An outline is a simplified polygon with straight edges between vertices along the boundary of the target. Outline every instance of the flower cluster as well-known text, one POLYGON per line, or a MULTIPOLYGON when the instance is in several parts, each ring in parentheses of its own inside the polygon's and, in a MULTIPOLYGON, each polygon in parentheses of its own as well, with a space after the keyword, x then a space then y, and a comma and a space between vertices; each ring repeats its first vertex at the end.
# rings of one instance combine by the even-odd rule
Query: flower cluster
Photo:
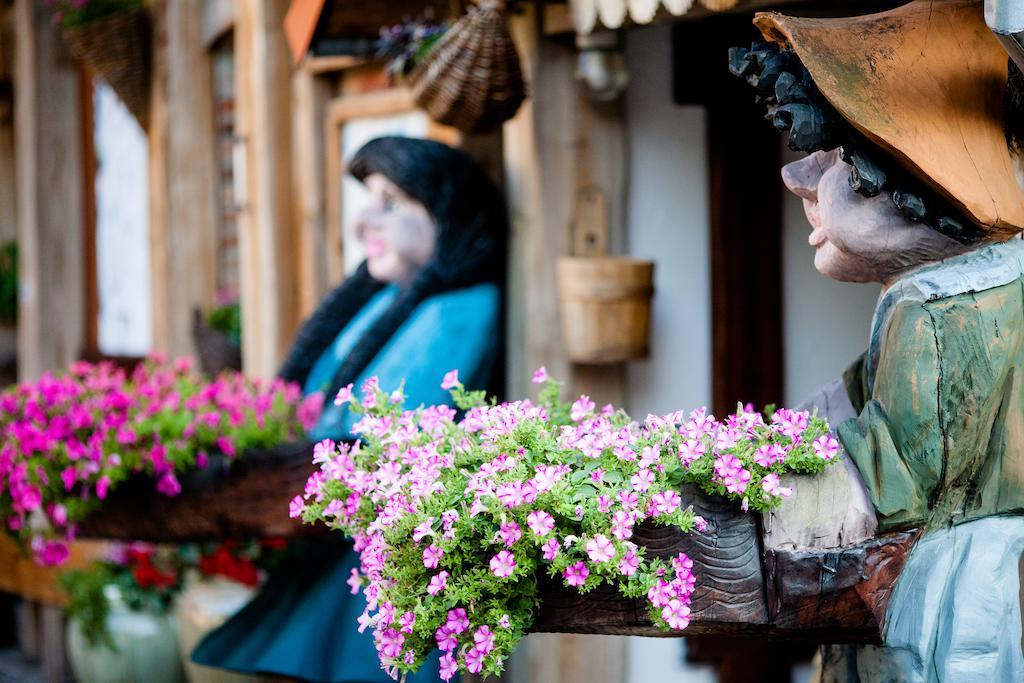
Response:
POLYGON ((347 386, 337 398, 364 415, 354 428, 360 438, 355 444, 320 443, 313 454, 318 469, 291 505, 291 516, 324 523, 352 537, 361 562, 349 580, 353 593, 362 590, 367 604, 359 628, 373 631, 381 665, 393 675, 417 669, 434 648, 441 650, 441 677, 447 681, 458 671, 494 674, 532 624, 538 602, 537 575, 541 571, 582 593, 608 582, 626 597, 646 598, 652 620, 664 629, 683 629, 689 624, 689 605, 696 583, 692 559, 681 553, 668 561, 647 557, 644 547, 631 540, 639 524, 655 524, 705 532, 708 526, 679 495, 683 483, 738 501, 744 509, 767 510, 792 492, 778 482, 784 472, 818 473, 839 451, 824 421, 806 413, 780 410, 766 417, 745 408, 721 422, 704 410, 647 417, 641 424, 610 405, 600 409, 585 395, 570 405, 560 401, 558 385, 541 368, 533 380, 543 385, 538 402, 485 403, 483 392, 465 392, 454 371, 443 378, 463 416, 445 405, 403 410, 401 392, 385 393, 373 378, 363 386, 361 399, 347 386))
POLYGON ((156 490, 165 496, 177 495, 181 489, 178 476, 191 468, 205 468, 215 453, 231 458, 248 448, 263 448, 300 437, 318 417, 321 398, 302 399, 298 387, 278 381, 265 383, 228 372, 208 381, 194 371, 189 358, 171 362, 155 356, 128 373, 109 364, 76 363, 67 374, 45 375, 36 382, 22 384, 0 395, 0 524, 31 546, 40 564, 58 565, 68 556, 67 542, 75 537, 76 525, 129 476, 143 473, 154 478, 156 490))

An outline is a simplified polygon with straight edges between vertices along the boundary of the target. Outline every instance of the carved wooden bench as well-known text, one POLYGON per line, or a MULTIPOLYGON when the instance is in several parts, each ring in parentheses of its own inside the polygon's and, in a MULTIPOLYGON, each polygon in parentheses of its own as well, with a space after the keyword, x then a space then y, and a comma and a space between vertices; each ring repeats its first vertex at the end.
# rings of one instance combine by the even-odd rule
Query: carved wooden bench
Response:
MULTIPOLYGON (((735 505, 688 488, 682 494, 709 523, 708 533, 683 534, 673 529, 646 524, 636 529, 634 540, 656 556, 669 557, 684 551, 694 560, 697 585, 691 606, 691 623, 685 631, 662 632, 649 620, 645 600, 622 598, 607 585, 584 595, 542 575, 541 580, 542 605, 533 630, 542 632, 664 636, 756 633, 817 642, 879 642, 888 598, 918 532, 894 533, 830 552, 763 548, 759 516, 741 512, 735 505)), ((182 479, 183 494, 171 499, 155 493, 151 481, 132 483, 115 490, 103 508, 82 524, 81 536, 112 539, 181 542, 207 539, 308 534, 334 534, 321 525, 304 525, 287 517, 288 504, 313 470, 308 444, 290 444, 266 452, 251 453, 233 465, 229 474, 216 466, 182 479)))

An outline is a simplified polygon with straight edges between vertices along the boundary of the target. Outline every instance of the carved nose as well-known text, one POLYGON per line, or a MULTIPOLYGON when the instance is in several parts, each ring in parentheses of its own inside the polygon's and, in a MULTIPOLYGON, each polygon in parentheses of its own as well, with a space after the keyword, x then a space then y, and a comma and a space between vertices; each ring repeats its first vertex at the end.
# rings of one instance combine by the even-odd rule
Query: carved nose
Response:
POLYGON ((819 165, 811 161, 814 155, 788 164, 783 167, 781 172, 783 181, 787 188, 800 198, 812 201, 817 201, 817 188, 822 172, 819 165))

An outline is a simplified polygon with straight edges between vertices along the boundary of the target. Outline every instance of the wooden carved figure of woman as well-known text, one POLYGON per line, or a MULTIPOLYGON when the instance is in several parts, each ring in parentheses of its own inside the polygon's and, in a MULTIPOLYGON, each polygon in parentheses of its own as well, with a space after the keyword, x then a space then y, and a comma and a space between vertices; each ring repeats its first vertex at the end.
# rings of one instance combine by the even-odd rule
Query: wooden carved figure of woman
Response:
POLYGON ((1024 681, 1021 620, 1021 569, 1024 565, 1024 276, 1024 196, 1019 152, 1024 130, 1019 74, 984 23, 981 3, 962 0, 919 0, 886 13, 844 19, 800 19, 767 13, 754 20, 768 42, 731 53, 731 69, 754 85, 777 128, 788 130, 790 147, 811 154, 783 168, 784 183, 804 201, 817 270, 839 280, 883 284, 872 324, 866 355, 811 402, 830 416, 847 456, 846 491, 832 489, 826 503, 814 502, 814 482, 802 487, 767 535, 769 544, 825 546, 852 543, 878 531, 922 529, 889 599, 883 645, 826 647, 823 681, 1024 681))
MULTIPOLYGON (((314 439, 351 440, 358 416, 331 401, 341 388, 376 380, 387 392, 403 387, 407 405, 450 404, 450 394, 441 387, 446 372, 458 368, 460 381, 470 389, 488 388, 500 345, 500 287, 504 274, 504 246, 508 227, 505 199, 485 171, 464 152, 430 140, 392 137, 373 140, 359 150, 349 164, 349 171, 367 187, 371 199, 354 226, 367 258, 354 273, 332 292, 301 328, 279 375, 304 386, 306 393, 324 392, 326 408, 310 435, 314 439)), ((365 601, 346 584, 360 560, 350 543, 331 542, 294 547, 287 561, 249 605, 201 642, 192 655, 196 663, 248 673, 281 675, 293 679, 326 683, 392 681, 380 666, 371 633, 358 628, 365 601)), ((409 680, 438 680, 436 656, 409 680)))

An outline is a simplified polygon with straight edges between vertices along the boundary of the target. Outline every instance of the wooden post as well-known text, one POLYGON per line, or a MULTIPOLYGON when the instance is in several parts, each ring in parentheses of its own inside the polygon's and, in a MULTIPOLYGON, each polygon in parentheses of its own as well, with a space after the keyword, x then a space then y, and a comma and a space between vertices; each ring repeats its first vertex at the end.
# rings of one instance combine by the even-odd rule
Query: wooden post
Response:
POLYGON ((292 67, 283 30, 283 20, 288 4, 286 0, 239 0, 236 30, 237 70, 237 130, 239 141, 236 171, 239 175, 238 188, 242 193, 238 218, 243 336, 243 366, 249 375, 269 377, 274 374, 299 322, 298 288, 295 273, 295 214, 292 207, 291 92, 292 67))
POLYGON ((191 336, 192 308, 209 308, 216 299, 216 183, 211 62, 204 41, 204 3, 199 0, 159 1, 153 6, 154 26, 154 86, 149 134, 150 162, 150 220, 154 348, 176 355, 191 355, 194 351, 191 336))
MULTIPOLYGON (((584 100, 574 86, 575 50, 544 40, 538 7, 529 6, 509 19, 532 95, 504 129, 504 156, 507 195, 511 212, 512 234, 510 239, 507 386, 509 397, 532 396, 531 372, 543 364, 553 376, 565 380, 571 393, 590 393, 596 402, 624 402, 624 377, 620 366, 583 367, 569 363, 561 341, 555 274, 557 258, 572 253, 578 194, 584 188, 596 186, 605 197, 608 205, 608 240, 613 250, 624 242, 625 190, 625 136, 620 105, 599 107, 584 100)), ((563 683, 619 683, 625 676, 626 640, 607 636, 535 634, 528 637, 510 663, 510 681, 558 680, 563 683)))
POLYGON ((328 81, 308 68, 297 69, 292 78, 293 115, 294 185, 293 189, 296 233, 296 274, 298 289, 299 318, 303 319, 311 314, 330 287, 327 269, 327 260, 324 256, 326 247, 325 154, 325 119, 330 90, 328 81))
POLYGON ((17 177, 17 230, 19 245, 19 280, 20 316, 18 329, 19 379, 37 379, 44 371, 64 367, 77 358, 83 347, 84 323, 83 219, 80 80, 76 65, 44 6, 31 0, 18 0, 15 7, 16 34, 15 69, 15 146, 17 177))

